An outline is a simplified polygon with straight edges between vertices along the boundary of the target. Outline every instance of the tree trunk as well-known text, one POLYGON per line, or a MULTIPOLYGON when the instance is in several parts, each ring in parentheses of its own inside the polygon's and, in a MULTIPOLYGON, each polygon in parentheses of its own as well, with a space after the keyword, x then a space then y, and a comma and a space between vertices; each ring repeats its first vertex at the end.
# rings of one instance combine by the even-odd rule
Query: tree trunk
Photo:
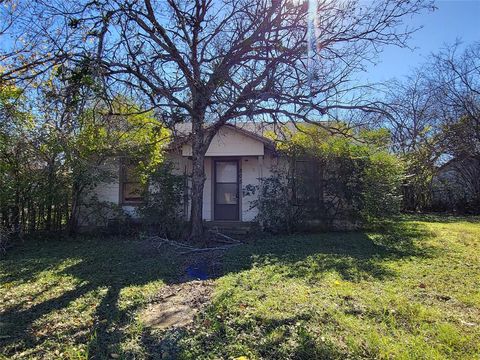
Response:
POLYGON ((46 226, 46 230, 50 232, 52 225, 52 218, 53 194, 55 186, 54 183, 54 174, 53 165, 54 167, 53 161, 49 161, 48 166, 48 187, 51 191, 47 191, 46 202, 47 209, 46 226))
POLYGON ((12 218, 13 230, 14 234, 16 235, 20 233, 20 192, 18 182, 18 180, 15 188, 14 203, 12 214, 12 218))
POLYGON ((203 216, 203 192, 205 180, 204 164, 205 152, 203 141, 203 131, 201 121, 200 124, 193 124, 192 155, 192 183, 191 206, 191 219, 190 240, 197 242, 204 240, 203 216))
POLYGON ((203 212, 203 192, 205 179, 204 170, 204 155, 193 157, 192 185, 191 204, 191 228, 190 237, 192 241, 202 241, 204 233, 202 216, 203 212))
POLYGON ((70 215, 67 226, 69 235, 71 236, 75 236, 77 231, 78 222, 79 208, 79 202, 81 194, 80 195, 81 190, 79 185, 75 180, 72 187, 72 200, 71 204, 70 215))

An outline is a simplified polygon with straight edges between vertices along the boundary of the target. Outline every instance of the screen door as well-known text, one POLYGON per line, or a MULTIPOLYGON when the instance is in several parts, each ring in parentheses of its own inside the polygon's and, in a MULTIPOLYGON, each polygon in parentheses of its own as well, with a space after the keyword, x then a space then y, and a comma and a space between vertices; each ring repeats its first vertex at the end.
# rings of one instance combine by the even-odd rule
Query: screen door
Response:
POLYGON ((215 179, 214 188, 214 220, 239 220, 239 197, 238 174, 238 160, 230 160, 226 161, 222 160, 216 160, 215 163, 214 175, 215 179))

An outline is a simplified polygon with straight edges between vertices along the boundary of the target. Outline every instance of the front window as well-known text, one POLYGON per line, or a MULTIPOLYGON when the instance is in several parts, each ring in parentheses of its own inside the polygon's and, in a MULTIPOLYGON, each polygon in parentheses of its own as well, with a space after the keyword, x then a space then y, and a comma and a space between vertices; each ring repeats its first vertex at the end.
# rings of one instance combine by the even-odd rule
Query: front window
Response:
POLYGON ((136 164, 133 160, 122 159, 121 163, 120 180, 120 199, 122 204, 137 204, 142 203, 144 199, 143 197, 144 187, 141 181, 140 174, 138 167, 138 161, 136 164))
POLYGON ((313 162, 306 160, 295 160, 294 164, 293 179, 293 197, 295 201, 299 203, 303 203, 307 201, 311 196, 311 192, 313 187, 312 176, 313 162))

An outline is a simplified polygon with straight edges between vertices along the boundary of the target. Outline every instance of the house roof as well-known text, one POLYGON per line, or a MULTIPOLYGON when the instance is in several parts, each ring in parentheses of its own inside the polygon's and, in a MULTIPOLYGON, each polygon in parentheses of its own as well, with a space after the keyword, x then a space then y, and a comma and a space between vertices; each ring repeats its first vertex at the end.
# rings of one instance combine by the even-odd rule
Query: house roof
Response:
MULTIPOLYGON (((224 126, 238 131, 247 136, 253 137, 254 139, 271 144, 272 142, 271 138, 266 135, 273 133, 281 136, 285 136, 286 129, 287 130, 292 133, 299 131, 293 122, 279 123, 261 122, 248 121, 246 122, 226 123, 224 126)), ((187 137, 191 134, 192 128, 192 123, 180 123, 175 125, 174 134, 180 137, 187 137)))
MULTIPOLYGON (((262 143, 265 149, 273 151, 275 150, 275 141, 270 138, 272 137, 267 137, 267 133, 280 133, 279 129, 281 125, 277 124, 270 124, 263 122, 238 122, 233 124, 229 122, 221 127, 225 129, 230 129, 246 137, 262 143)), ((192 130, 192 123, 180 123, 175 126, 174 130, 175 140, 170 146, 171 149, 180 148, 189 143, 192 130)))

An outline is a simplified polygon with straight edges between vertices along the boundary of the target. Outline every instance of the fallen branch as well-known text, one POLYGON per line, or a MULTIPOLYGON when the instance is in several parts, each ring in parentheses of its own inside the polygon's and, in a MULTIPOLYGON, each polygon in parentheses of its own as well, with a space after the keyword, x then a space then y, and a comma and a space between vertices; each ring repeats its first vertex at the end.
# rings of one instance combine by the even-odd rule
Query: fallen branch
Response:
MULTIPOLYGON (((209 230, 209 232, 224 239, 223 241, 227 240, 230 243, 241 243, 240 241, 224 234, 219 232, 220 231, 209 230)), ((222 240, 217 240, 220 241, 222 240)))
POLYGON ((155 237, 151 237, 150 240, 155 242, 159 242, 162 244, 167 244, 174 247, 178 248, 189 249, 195 249, 195 248, 186 244, 181 243, 176 241, 170 240, 168 238, 164 238, 157 236, 153 236, 155 237))
POLYGON ((234 243, 240 243, 240 240, 235 239, 227 235, 223 234, 220 231, 216 230, 218 231, 208 230, 213 234, 219 236, 224 239, 234 243))
MULTIPOLYGON (((159 242, 162 244, 166 244, 185 251, 179 253, 182 254, 186 254, 198 252, 218 251, 220 250, 224 251, 230 248, 241 244, 241 242, 225 235, 221 234, 222 235, 229 239, 230 242, 234 241, 234 243, 228 243, 227 245, 216 247, 198 248, 172 240, 167 239, 169 238, 164 238, 156 236, 150 238, 151 241, 159 242)), ((158 250, 159 246, 158 244, 157 248, 158 250)))
POLYGON ((240 245, 242 243, 237 243, 239 244, 232 244, 218 247, 202 248, 195 248, 191 250, 185 252, 181 252, 182 255, 191 253, 200 252, 217 251, 219 250, 224 251, 236 246, 240 245))

